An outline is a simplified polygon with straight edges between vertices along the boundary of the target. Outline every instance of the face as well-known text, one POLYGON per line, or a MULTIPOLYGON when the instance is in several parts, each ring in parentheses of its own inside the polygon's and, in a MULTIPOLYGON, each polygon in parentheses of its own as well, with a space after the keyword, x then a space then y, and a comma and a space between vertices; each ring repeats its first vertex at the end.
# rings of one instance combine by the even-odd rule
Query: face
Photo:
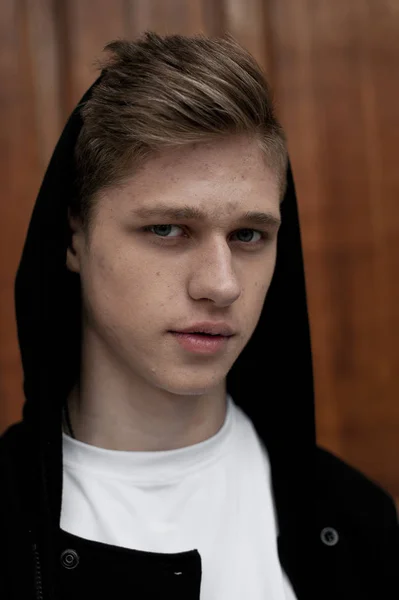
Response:
POLYGON ((164 390, 168 394, 188 395, 204 394, 223 385, 227 374, 249 340, 258 322, 275 267, 278 223, 254 223, 241 218, 248 210, 269 213, 278 220, 280 216, 278 178, 267 165, 256 141, 241 136, 164 152, 149 160, 136 174, 119 186, 101 193, 96 200, 98 204, 89 244, 76 221, 70 221, 73 229, 72 245, 67 254, 67 265, 70 270, 80 273, 85 317, 84 326, 90 334, 87 338, 102 351, 92 353, 106 357, 144 388, 164 390), (171 332, 204 320, 228 322, 236 332, 216 354, 200 355, 184 350, 171 332), (168 206, 198 208, 206 215, 205 220, 139 215, 141 209, 151 209, 160 204, 168 206))

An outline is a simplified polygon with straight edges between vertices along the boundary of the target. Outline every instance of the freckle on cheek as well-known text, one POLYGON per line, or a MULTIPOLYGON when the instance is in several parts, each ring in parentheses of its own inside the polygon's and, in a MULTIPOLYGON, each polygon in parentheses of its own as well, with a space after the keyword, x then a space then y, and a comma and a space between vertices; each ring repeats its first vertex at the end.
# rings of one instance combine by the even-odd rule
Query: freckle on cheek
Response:
POLYGON ((100 255, 97 260, 98 265, 100 269, 104 269, 105 265, 105 260, 104 256, 100 255))

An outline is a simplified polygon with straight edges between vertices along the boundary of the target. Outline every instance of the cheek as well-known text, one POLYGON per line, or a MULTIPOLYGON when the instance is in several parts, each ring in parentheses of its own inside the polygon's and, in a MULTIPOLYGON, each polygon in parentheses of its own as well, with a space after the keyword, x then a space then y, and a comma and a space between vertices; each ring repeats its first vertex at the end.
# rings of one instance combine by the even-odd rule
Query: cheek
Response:
POLYGON ((252 273, 247 283, 246 289, 249 290, 247 303, 251 306, 247 306, 246 311, 245 311, 249 318, 252 326, 256 325, 262 311, 265 300, 273 277, 275 265, 275 251, 268 259, 266 263, 264 261, 261 267, 256 269, 256 273, 252 273))
POLYGON ((84 289, 85 303, 95 320, 110 328, 126 327, 128 330, 130 323, 138 334, 141 327, 148 329, 148 322, 152 315, 157 318, 162 310, 162 305, 166 305, 171 292, 163 279, 158 264, 154 269, 145 261, 137 260, 137 255, 129 257, 121 252, 115 251, 111 253, 100 253, 92 258, 91 262, 84 274, 84 289))
POLYGON ((126 294, 131 281, 131 277, 127 276, 126 271, 122 277, 121 271, 122 267, 121 262, 114 253, 99 252, 97 253, 92 253, 82 273, 82 286, 85 304, 89 311, 98 318, 100 314, 107 319, 108 312, 121 311, 122 306, 125 302, 126 294))

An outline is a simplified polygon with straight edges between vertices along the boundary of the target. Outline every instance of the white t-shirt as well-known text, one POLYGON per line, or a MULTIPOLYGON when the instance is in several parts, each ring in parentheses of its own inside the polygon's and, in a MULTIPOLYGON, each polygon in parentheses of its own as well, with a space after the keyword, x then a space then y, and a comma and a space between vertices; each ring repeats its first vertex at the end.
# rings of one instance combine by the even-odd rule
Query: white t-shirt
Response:
POLYGON ((196 549, 201 556, 202 574, 200 600, 266 600, 296 600, 296 596, 279 562, 277 550, 277 524, 271 485, 268 454, 250 419, 227 394, 227 410, 224 424, 214 436, 200 443, 176 450, 139 452, 108 450, 83 443, 63 434, 63 492, 60 527, 65 531, 86 539, 137 550, 162 553, 177 553, 196 549))

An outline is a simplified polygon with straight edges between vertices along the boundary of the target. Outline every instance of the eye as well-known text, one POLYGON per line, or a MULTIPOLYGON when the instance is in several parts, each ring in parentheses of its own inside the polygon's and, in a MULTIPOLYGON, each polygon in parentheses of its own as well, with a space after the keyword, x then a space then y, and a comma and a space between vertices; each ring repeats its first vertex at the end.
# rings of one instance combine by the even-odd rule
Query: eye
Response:
MULTIPOLYGON (((245 241, 240 240, 238 241, 242 243, 247 246, 255 246, 269 239, 270 235, 268 232, 264 231, 257 230, 245 228, 246 229, 239 229, 237 233, 245 232, 244 238, 247 238, 245 241), (253 237, 253 234, 258 234, 259 239, 254 242, 250 239, 248 240, 248 233, 250 237, 253 237)), ((153 225, 144 227, 143 230, 145 232, 151 233, 157 238, 161 240, 162 244, 164 239, 166 244, 168 239, 176 239, 180 236, 167 236, 168 229, 174 227, 179 229, 183 229, 183 227, 177 225, 167 224, 160 224, 158 225, 153 225), (161 230, 160 234, 156 233, 156 229, 161 230)))
MULTIPOLYGON (((144 226, 144 231, 152 232, 151 230, 159 228, 158 229, 166 228, 167 229, 171 227, 180 227, 176 225, 164 224, 160 224, 162 225, 153 225, 145 227, 144 226)), ((164 238, 165 236, 161 234, 161 236, 157 236, 156 232, 155 235, 154 233, 155 236, 164 238)))
MULTIPOLYGON (((255 234, 259 234, 260 238, 256 242, 252 242, 252 244, 256 244, 258 243, 267 237, 267 236, 266 232, 259 231, 252 229, 240 229, 242 230, 238 230, 238 233, 244 232, 251 235, 255 234)), ((248 243, 248 239, 246 242, 244 239, 244 243, 248 243)), ((249 236, 244 236, 244 238, 247 237, 249 236)))

